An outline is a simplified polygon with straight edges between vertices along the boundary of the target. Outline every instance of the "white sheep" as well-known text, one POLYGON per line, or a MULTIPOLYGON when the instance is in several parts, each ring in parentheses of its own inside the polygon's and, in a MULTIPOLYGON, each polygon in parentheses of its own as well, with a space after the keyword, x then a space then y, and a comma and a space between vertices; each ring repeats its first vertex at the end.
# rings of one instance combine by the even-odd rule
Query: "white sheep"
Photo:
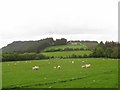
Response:
POLYGON ((32 70, 39 70, 39 66, 34 66, 33 68, 32 66, 32 70))
POLYGON ((80 66, 83 68, 85 68, 85 65, 82 65, 84 66, 80 66))
POLYGON ((54 66, 53 68, 56 69, 58 67, 54 66))
POLYGON ((72 61, 72 64, 74 64, 74 61, 72 61))
POLYGON ((91 66, 91 64, 86 64, 80 67, 84 68, 90 68, 91 66))
POLYGON ((90 68, 91 64, 86 64, 86 68, 90 68))
POLYGON ((59 65, 58 64, 57 69, 61 69, 61 66, 59 65))

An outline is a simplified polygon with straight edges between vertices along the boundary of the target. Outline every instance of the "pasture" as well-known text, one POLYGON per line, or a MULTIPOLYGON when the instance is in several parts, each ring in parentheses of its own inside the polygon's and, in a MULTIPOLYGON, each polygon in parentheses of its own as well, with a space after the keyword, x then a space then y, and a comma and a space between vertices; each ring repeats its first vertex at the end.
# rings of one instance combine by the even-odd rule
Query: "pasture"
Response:
POLYGON ((64 57, 69 57, 73 55, 79 55, 83 56, 84 55, 88 55, 92 53, 91 51, 87 50, 85 51, 69 51, 55 52, 42 52, 43 55, 51 57, 54 56, 55 58, 64 57))
POLYGON ((55 49, 53 50, 58 49, 64 50, 66 48, 75 49, 88 48, 83 44, 79 44, 81 45, 63 45, 51 46, 44 49, 44 51, 55 49))
POLYGON ((118 60, 113 59, 95 58, 83 58, 79 59, 55 59, 39 60, 23 61, 7 62, 3 62, 2 65, 2 87, 5 88, 117 88, 118 86, 118 60), (81 66, 85 64, 89 64, 90 62, 91 66, 90 68, 82 68, 81 66), (40 69, 38 70, 32 70, 32 67, 36 65, 40 67, 40 69), (56 69, 52 67, 56 66, 59 65, 61 66, 61 69, 56 69), (73 61, 74 61, 74 63, 70 63, 73 61))

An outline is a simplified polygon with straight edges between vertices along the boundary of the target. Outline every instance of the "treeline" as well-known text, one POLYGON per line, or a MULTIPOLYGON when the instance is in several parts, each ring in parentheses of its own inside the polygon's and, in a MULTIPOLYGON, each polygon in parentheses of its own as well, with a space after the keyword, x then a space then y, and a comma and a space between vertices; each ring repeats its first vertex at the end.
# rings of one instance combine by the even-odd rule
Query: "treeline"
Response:
POLYGON ((3 63, 5 61, 18 61, 31 60, 38 60, 42 59, 46 59, 50 58, 39 53, 18 53, 14 52, 10 52, 8 53, 3 53, 2 55, 2 59, 3 63))
POLYGON ((99 57, 112 58, 120 58, 120 52, 119 54, 120 48, 120 43, 111 41, 112 42, 105 41, 107 42, 103 43, 102 40, 94 50, 93 48, 93 52, 92 57, 99 57))
POLYGON ((44 51, 47 52, 51 52, 64 51, 82 51, 86 50, 84 51, 88 50, 92 50, 88 48, 67 48, 69 47, 62 49, 58 48, 52 49, 54 48, 50 49, 44 51))
POLYGON ((53 40, 53 38, 45 38, 47 39, 43 39, 36 41, 16 41, 12 43, 7 45, 8 46, 3 47, 2 50, 3 54, 5 52, 19 52, 23 53, 28 52, 34 52, 39 53, 40 52, 47 47, 54 45, 66 45, 67 44, 67 40, 63 38, 59 39, 53 40))
POLYGON ((72 40, 67 42, 70 43, 99 43, 96 41, 82 40, 81 41, 79 40, 73 40, 75 41, 72 40))
MULTIPOLYGON (((19 61, 24 60, 38 60, 42 59, 55 58, 54 56, 48 57, 41 54, 40 55, 40 51, 44 49, 49 46, 54 45, 65 45, 67 44, 67 40, 63 38, 62 39, 58 39, 55 41, 54 42, 53 38, 46 38, 48 39, 44 39, 39 41, 29 41, 21 42, 23 41, 13 42, 13 43, 8 45, 8 46, 3 48, 2 59, 2 61, 16 61, 21 60, 19 61), (8 50, 7 51, 7 52, 4 51, 8 50)), ((62 57, 62 56, 59 58, 120 58, 120 52, 119 54, 120 48, 120 43, 111 41, 111 42, 106 41, 104 44, 102 41, 100 43, 94 42, 89 42, 90 41, 86 42, 87 44, 88 42, 93 44, 94 43, 96 43, 95 47, 90 49, 91 48, 89 48, 92 52, 91 54, 87 55, 76 55, 74 54, 68 57, 62 57)), ((51 49, 53 50, 48 50, 48 52, 62 51, 60 50, 62 49, 51 49)), ((71 51, 76 49, 66 48, 65 47, 64 51, 71 51)), ((85 50, 84 48, 80 48, 80 50, 85 50)), ((79 50, 78 48, 75 50, 79 50)))
MULTIPOLYGON (((85 54, 83 55, 79 55, 73 54, 69 56, 64 57, 62 56, 58 57, 62 59, 73 58, 90 58, 90 55, 85 54)), ((51 58, 54 58, 54 56, 51 56, 51 58)))
POLYGON ((73 54, 69 56, 64 57, 62 56, 58 57, 52 56, 47 56, 40 53, 33 53, 35 52, 31 53, 22 53, 14 52, 10 52, 8 53, 3 53, 2 56, 2 62, 9 61, 19 61, 32 60, 39 60, 43 59, 41 60, 45 59, 49 59, 58 58, 62 59, 71 58, 87 58, 90 56, 85 54, 86 55, 77 55, 73 54))

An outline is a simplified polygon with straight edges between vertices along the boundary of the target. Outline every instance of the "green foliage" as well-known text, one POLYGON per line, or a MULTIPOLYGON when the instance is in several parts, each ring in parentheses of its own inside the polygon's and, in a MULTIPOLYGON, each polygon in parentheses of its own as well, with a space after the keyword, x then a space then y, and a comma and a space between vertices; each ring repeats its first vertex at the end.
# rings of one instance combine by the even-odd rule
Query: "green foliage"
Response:
POLYGON ((2 48, 2 52, 23 52, 21 53, 28 52, 34 52, 38 53, 42 50, 49 46, 53 45, 54 43, 53 38, 47 38, 45 39, 44 39, 36 41, 16 41, 12 43, 7 45, 7 46, 2 48))
POLYGON ((56 39, 56 41, 54 41, 54 45, 66 45, 67 44, 67 40, 63 38, 59 39, 56 39))
POLYGON ((93 55, 91 56, 96 57, 100 57, 113 58, 120 58, 120 55, 118 51, 120 51, 118 49, 120 48, 120 44, 116 42, 111 41, 113 42, 107 42, 109 41, 105 42, 105 44, 102 42, 99 43, 97 47, 93 50, 93 55))
POLYGON ((80 45, 61 45, 46 47, 48 48, 44 49, 44 52, 49 52, 62 51, 77 51, 84 50, 88 50, 86 46, 82 44, 80 45))
POLYGON ((100 47, 99 47, 95 48, 95 49, 93 53, 94 56, 99 57, 103 57, 104 55, 104 49, 100 47))
POLYGON ((113 51, 111 55, 111 57, 120 58, 120 53, 117 51, 119 51, 118 47, 114 47, 113 50, 113 51))
POLYGON ((41 54, 33 53, 18 53, 12 52, 14 53, 3 53, 2 55, 2 59, 3 63, 5 61, 16 61, 20 60, 18 61, 25 60, 38 60, 36 59, 40 60, 38 59, 44 59, 48 58, 48 57, 41 54))

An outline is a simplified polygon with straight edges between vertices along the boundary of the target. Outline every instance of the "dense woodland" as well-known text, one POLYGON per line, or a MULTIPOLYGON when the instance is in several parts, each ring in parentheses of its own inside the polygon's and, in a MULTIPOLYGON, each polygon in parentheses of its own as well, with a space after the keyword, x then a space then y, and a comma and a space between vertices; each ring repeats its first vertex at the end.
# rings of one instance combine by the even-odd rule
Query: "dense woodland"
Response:
POLYGON ((114 42, 113 41, 111 42, 106 41, 105 44, 101 41, 95 49, 93 49, 93 52, 92 57, 100 57, 113 58, 120 58, 120 52, 119 54, 120 48, 120 43, 114 42))
MULTIPOLYGON (((82 55, 84 56, 78 55, 73 55, 66 58, 91 58, 89 57, 94 58, 92 57, 97 58, 120 58, 120 53, 118 52, 120 48, 120 43, 116 42, 110 42, 106 41, 104 44, 102 41, 99 43, 96 41, 68 41, 67 43, 67 40, 63 38, 61 39, 52 40, 54 39, 52 38, 47 38, 45 39, 44 39, 36 41, 16 41, 12 43, 7 45, 7 46, 2 48, 2 61, 9 61, 26 60, 34 60, 47 59, 54 58, 54 56, 52 57, 48 57, 41 54, 41 51, 45 49, 46 47, 60 45, 66 45, 74 42, 79 43, 81 43, 87 46, 87 48, 85 49, 78 49, 78 51, 81 50, 88 50, 92 51, 92 54, 88 55, 82 55)), ((62 51, 69 51, 74 50, 76 49, 72 49, 66 48, 62 51)), ((55 50, 51 50, 50 52, 55 52, 55 50)), ((59 48, 57 51, 61 51, 59 48)), ((61 58, 63 58, 62 56, 61 58)))
POLYGON ((20 53, 29 52, 34 52, 38 53, 47 47, 54 45, 63 45, 67 44, 67 40, 63 38, 61 39, 52 40, 54 39, 52 38, 48 38, 44 39, 36 41, 16 41, 12 43, 7 45, 8 46, 3 47, 2 50, 3 54, 5 52, 22 52, 20 53))

